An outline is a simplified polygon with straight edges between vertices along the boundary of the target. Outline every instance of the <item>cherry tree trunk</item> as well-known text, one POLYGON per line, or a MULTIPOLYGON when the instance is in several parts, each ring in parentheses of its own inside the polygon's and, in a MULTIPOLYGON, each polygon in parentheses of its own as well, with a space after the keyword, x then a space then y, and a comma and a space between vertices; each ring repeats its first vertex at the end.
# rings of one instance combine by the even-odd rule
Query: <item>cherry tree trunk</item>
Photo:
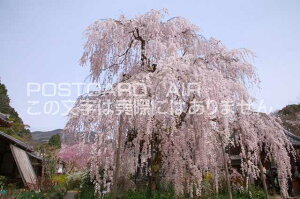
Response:
POLYGON ((151 172, 150 181, 149 183, 151 191, 157 191, 160 187, 160 181, 161 175, 160 177, 161 172, 162 156, 161 152, 159 147, 160 143, 159 133, 158 132, 154 132, 153 134, 152 141, 151 146, 152 144, 152 152, 153 156, 151 160, 151 172))
POLYGON ((259 162, 260 174, 262 182, 265 195, 265 198, 268 199, 269 199, 268 191, 267 188, 266 179, 265 177, 263 165, 261 159, 259 155, 259 162))
POLYGON ((121 145, 122 131, 123 115, 121 113, 120 118, 118 132, 117 144, 116 148, 115 165, 115 169, 113 179, 112 195, 112 199, 116 199, 117 195, 118 184, 118 180, 120 165, 120 149, 121 145))
POLYGON ((230 180, 229 173, 227 158, 224 145, 223 142, 221 142, 222 150, 223 159, 225 168, 225 175, 227 187, 228 194, 228 198, 231 199, 232 199, 232 193, 230 180))
POLYGON ((215 185, 215 191, 218 196, 219 193, 219 186, 218 177, 215 177, 214 181, 215 185))

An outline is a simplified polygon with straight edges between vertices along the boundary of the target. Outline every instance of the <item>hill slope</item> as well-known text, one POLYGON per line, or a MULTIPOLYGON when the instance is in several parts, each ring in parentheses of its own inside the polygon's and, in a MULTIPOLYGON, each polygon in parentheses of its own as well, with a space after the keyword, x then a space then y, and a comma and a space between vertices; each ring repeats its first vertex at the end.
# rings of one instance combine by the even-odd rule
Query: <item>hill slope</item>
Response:
POLYGON ((295 104, 291 105, 289 105, 278 111, 278 115, 281 119, 285 128, 295 135, 300 136, 300 104, 297 105, 295 104))
POLYGON ((48 131, 36 131, 31 133, 32 139, 33 140, 39 143, 47 143, 49 140, 51 136, 58 134, 62 137, 63 129, 54 129, 56 130, 48 131))
POLYGON ((0 82, 0 111, 1 113, 9 116, 8 119, 11 123, 11 127, 0 127, 0 131, 1 131, 23 141, 26 140, 30 139, 30 132, 26 127, 26 126, 23 122, 23 121, 15 110, 10 104, 10 100, 6 86, 0 82))

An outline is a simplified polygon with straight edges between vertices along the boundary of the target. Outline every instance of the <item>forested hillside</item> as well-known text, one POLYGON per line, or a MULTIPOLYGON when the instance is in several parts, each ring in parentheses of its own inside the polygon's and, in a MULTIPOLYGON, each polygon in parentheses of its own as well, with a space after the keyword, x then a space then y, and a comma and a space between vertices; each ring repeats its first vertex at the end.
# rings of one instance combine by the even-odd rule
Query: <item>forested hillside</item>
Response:
POLYGON ((0 83, 0 111, 1 113, 9 115, 9 121, 11 122, 11 126, 9 127, 0 127, 0 131, 4 132, 18 139, 23 140, 27 140, 31 137, 30 130, 26 128, 26 126, 23 122, 23 121, 13 107, 11 107, 10 102, 10 98, 9 98, 6 86, 2 83, 0 83))
POLYGON ((288 105, 282 109, 278 111, 278 114, 282 121, 285 128, 295 135, 300 136, 300 104, 295 104, 291 105, 288 105))
POLYGON ((59 135, 61 136, 63 132, 63 129, 54 129, 56 130, 48 131, 35 131, 31 133, 32 139, 34 141, 38 143, 48 143, 49 139, 53 136, 58 134, 59 135))

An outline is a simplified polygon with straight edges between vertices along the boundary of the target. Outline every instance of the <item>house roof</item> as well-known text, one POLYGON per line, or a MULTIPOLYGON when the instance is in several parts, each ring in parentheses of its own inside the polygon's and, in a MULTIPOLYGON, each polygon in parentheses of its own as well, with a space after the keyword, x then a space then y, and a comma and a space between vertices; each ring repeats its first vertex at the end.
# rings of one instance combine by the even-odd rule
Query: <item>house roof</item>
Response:
POLYGON ((33 152, 33 147, 28 144, 21 141, 11 136, 0 131, 0 138, 2 138, 8 141, 9 142, 10 142, 19 147, 28 152, 33 152))
POLYGON ((286 130, 286 134, 288 138, 294 146, 298 146, 299 148, 300 144, 300 137, 293 134, 287 131, 286 130))
POLYGON ((43 158, 31 152, 27 152, 27 153, 29 156, 41 161, 43 160, 43 158))

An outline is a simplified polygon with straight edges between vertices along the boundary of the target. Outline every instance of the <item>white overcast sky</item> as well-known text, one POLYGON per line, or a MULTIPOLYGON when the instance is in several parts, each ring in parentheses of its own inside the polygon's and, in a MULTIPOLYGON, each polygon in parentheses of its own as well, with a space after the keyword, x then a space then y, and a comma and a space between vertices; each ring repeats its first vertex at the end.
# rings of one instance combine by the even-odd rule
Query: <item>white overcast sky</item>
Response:
MULTIPOLYGON (((103 1, 77 0, 0 0, 0 73, 1 81, 7 86, 12 105, 27 124, 31 126, 31 130, 49 130, 65 127, 66 117, 59 115, 50 115, 44 114, 37 116, 28 115, 29 101, 40 101, 40 105, 35 107, 35 112, 42 111, 43 105, 47 100, 60 101, 67 99, 58 96, 50 97, 42 97, 41 93, 27 97, 26 88, 27 82, 36 82, 40 83, 51 82, 84 82, 89 73, 88 68, 81 67, 78 62, 81 56, 84 41, 83 32, 86 27, 97 19, 110 18, 116 18, 121 14, 131 17, 153 9, 167 8, 169 12, 168 18, 176 16, 182 16, 199 26, 203 35, 207 37, 214 37, 220 40, 230 48, 248 48, 256 54, 255 65, 261 80, 260 89, 253 90, 253 95, 259 100, 263 100, 266 105, 274 110, 279 109, 290 103, 299 103, 300 97, 300 1, 294 0, 258 0, 244 1, 238 0, 234 1, 228 0, 186 1, 166 0, 153 1, 133 0, 128 1, 122 0, 107 0, 103 1)), ((71 99, 75 101, 77 92, 73 91, 71 99)))

